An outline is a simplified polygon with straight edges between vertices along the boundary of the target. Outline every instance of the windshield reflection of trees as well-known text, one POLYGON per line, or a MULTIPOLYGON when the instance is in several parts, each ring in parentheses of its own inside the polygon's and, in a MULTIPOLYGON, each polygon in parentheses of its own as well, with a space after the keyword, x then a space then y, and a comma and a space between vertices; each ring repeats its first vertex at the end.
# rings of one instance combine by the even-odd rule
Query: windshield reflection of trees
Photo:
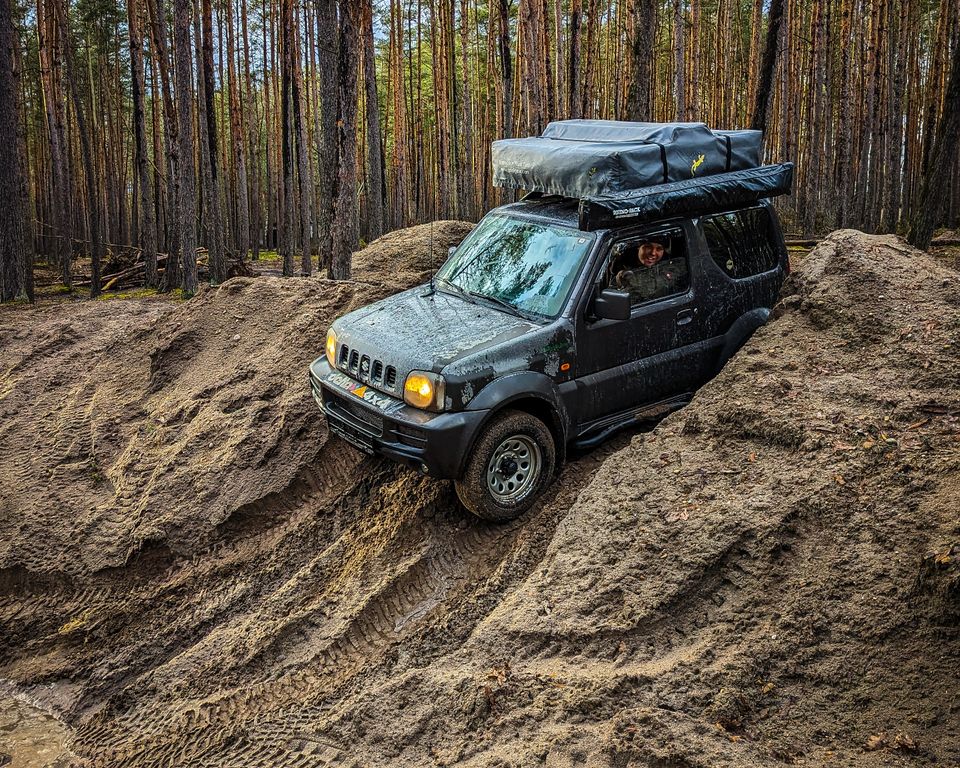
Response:
POLYGON ((570 277, 569 273, 579 265, 585 245, 577 255, 575 244, 570 235, 539 226, 506 221, 500 219, 496 229, 475 243, 458 261, 463 266, 461 271, 454 270, 455 283, 468 290, 503 300, 522 308, 545 314, 555 314, 564 297, 559 294, 570 277))

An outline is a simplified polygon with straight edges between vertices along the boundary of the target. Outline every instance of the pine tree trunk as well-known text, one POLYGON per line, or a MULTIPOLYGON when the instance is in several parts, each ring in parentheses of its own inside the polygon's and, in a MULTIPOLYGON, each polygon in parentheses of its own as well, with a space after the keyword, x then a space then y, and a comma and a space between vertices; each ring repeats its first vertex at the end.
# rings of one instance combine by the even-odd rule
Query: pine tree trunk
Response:
POLYGON ((757 82, 757 89, 755 93, 751 121, 751 129, 765 131, 771 102, 773 77, 777 61, 777 52, 783 13, 784 0, 771 0, 768 18, 768 26, 765 47, 757 82))
POLYGON ((98 175, 94 165, 92 148, 85 107, 81 98, 76 78, 73 50, 67 19, 68 8, 58 8, 63 15, 57 21, 62 24, 66 41, 64 61, 66 77, 74 110, 81 149, 81 161, 83 165, 87 198, 88 229, 91 242, 91 282, 90 294, 93 299, 100 295, 101 266, 105 249, 101 228, 102 201, 98 180, 98 175))
POLYGON ((178 169, 179 185, 177 226, 180 230, 180 247, 183 271, 182 285, 185 296, 190 297, 196 293, 198 286, 196 258, 196 183, 193 99, 194 101, 190 26, 191 0, 174 0, 174 54, 177 120, 178 124, 178 169))
MULTIPOLYGON (((250 229, 250 202, 248 190, 248 166, 246 156, 246 141, 243 124, 243 106, 241 102, 240 87, 235 64, 236 51, 232 7, 233 0, 225 0, 224 6, 226 10, 225 23, 226 28, 228 97, 230 124, 236 182, 233 190, 236 215, 236 252, 241 260, 245 260, 249 251, 250 229)), ((223 267, 225 280, 226 263, 224 259, 223 267)))
POLYGON ((686 112, 685 90, 686 86, 685 69, 685 33, 683 12, 684 0, 673 0, 674 48, 674 81, 675 107, 676 120, 681 121, 685 120, 686 112))
POLYGON ((850 204, 852 175, 850 167, 852 155, 853 127, 851 119, 851 87, 854 47, 851 40, 852 6, 854 0, 841 0, 840 56, 842 60, 840 91, 840 107, 835 155, 836 159, 833 180, 834 185, 837 190, 836 225, 844 228, 848 223, 848 213, 850 204))
MULTIPOLYGON (((312 275, 312 198, 312 180, 308 154, 305 121, 303 113, 302 82, 299 47, 295 40, 292 49, 293 59, 291 89, 296 150, 299 204, 297 220, 300 224, 301 262, 301 275, 306 276, 312 275)), ((298 23, 295 29, 299 29, 298 23)))
POLYGON ((372 0, 363 0, 363 66, 365 86, 365 120, 367 159, 366 166, 366 218, 367 240, 371 241, 381 236, 384 230, 383 169, 383 158, 380 131, 380 120, 376 78, 372 0))
POLYGON ((12 15, 12 0, 0 0, 0 134, 5 140, 0 141, 0 301, 9 301, 24 297, 26 292, 26 265, 32 261, 32 244, 28 246, 23 207, 23 170, 19 139, 19 92, 14 50, 16 39, 12 15))
POLYGON ((64 92, 61 74, 63 51, 61 26, 56 21, 57 16, 55 6, 61 0, 52 0, 54 7, 50 7, 51 0, 36 0, 37 26, 40 73, 49 144, 52 190, 51 197, 56 261, 60 264, 62 284, 66 286, 72 285, 72 262, 71 225, 73 214, 70 198, 71 180, 69 170, 64 117, 64 92))
POLYGON ((201 0, 201 13, 194 23, 197 51, 200 160, 202 170, 205 205, 204 221, 206 225, 208 255, 210 270, 210 282, 216 286, 227 278, 226 259, 224 252, 224 221, 217 168, 218 156, 217 128, 214 95, 214 84, 212 42, 213 29, 211 0, 201 0))
POLYGON ((283 276, 294 276, 295 223, 294 170, 291 99, 292 93, 293 43, 293 0, 281 0, 281 126, 283 191, 280 252, 283 258, 283 276))
MULTIPOLYGON (((580 99, 579 95, 580 81, 581 35, 582 0, 572 0, 569 21, 569 44, 566 107, 568 118, 577 118, 580 113, 580 99)), ((632 81, 631 90, 635 86, 632 81)), ((633 0, 635 5, 637 0, 633 0)))
POLYGON ((502 115, 502 138, 509 138, 513 136, 513 66, 510 39, 509 0, 498 0, 497 24, 498 34, 498 45, 500 68, 503 96, 501 109, 502 115))
POLYGON ((262 49, 262 62, 264 102, 264 148, 266 227, 264 241, 268 249, 276 248, 277 217, 276 188, 274 166, 273 116, 275 112, 276 91, 271 86, 272 76, 268 67, 268 50, 272 48, 273 13, 267 10, 268 4, 272 9, 272 4, 265 2, 264 7, 262 49), (268 27, 271 31, 271 36, 268 42, 268 27), (274 94, 273 100, 270 94, 274 94))
POLYGON ((337 184, 337 170, 339 166, 337 118, 339 85, 337 73, 339 64, 339 38, 336 0, 317 0, 317 33, 320 44, 318 52, 318 68, 321 75, 319 85, 320 96, 321 154, 318 202, 319 260, 318 269, 332 277, 332 240, 334 208, 337 184))
POLYGON ((160 89, 162 97, 164 125, 164 140, 166 147, 166 176, 167 180, 165 244, 168 253, 161 286, 164 291, 174 290, 180 283, 180 244, 181 228, 179 224, 179 191, 180 181, 178 173, 178 122, 172 94, 165 20, 161 15, 157 0, 147 0, 151 24, 151 53, 160 75, 160 89))
POLYGON ((254 93, 252 86, 250 66, 250 47, 246 12, 241 14, 244 67, 244 80, 247 135, 249 150, 249 157, 252 167, 249 177, 249 207, 250 213, 249 242, 253 260, 258 260, 262 234, 261 227, 260 174, 260 162, 256 108, 254 93))
POLYGON ((142 46, 143 42, 139 24, 139 13, 135 0, 127 0, 128 30, 131 67, 131 90, 133 110, 133 123, 135 143, 135 154, 134 161, 139 194, 138 212, 139 216, 138 229, 139 243, 144 261, 145 275, 145 286, 155 289, 158 285, 156 230, 154 219, 154 200, 149 171, 144 104, 144 71, 142 46))
POLYGON ((627 119, 634 121, 650 121, 652 117, 652 68, 654 63, 656 10, 656 0, 632 0, 633 24, 633 34, 629 47, 631 77, 627 105, 627 119))
POLYGON ((942 222, 945 201, 949 192, 951 160, 960 142, 960 44, 954 48, 948 84, 945 95, 944 106, 931 149, 929 161, 925 168, 920 194, 907 237, 908 241, 914 246, 925 250, 929 248, 936 227, 942 222))
MULTIPOLYGON (((408 146, 409 136, 408 113, 403 66, 403 30, 402 15, 391 1, 391 27, 389 51, 389 79, 393 109, 392 117, 393 137, 390 180, 392 211, 388 213, 387 220, 391 222, 393 227, 408 226, 410 216, 409 203, 408 146)), ((492 33, 488 40, 493 41, 492 33)))
POLYGON ((358 62, 360 31, 362 27, 362 17, 359 3, 346 0, 340 5, 340 22, 338 76, 338 116, 337 125, 339 169, 332 238, 331 277, 335 279, 349 279, 351 274, 351 255, 358 242, 356 191, 357 144, 356 139, 356 118, 358 99, 358 62))

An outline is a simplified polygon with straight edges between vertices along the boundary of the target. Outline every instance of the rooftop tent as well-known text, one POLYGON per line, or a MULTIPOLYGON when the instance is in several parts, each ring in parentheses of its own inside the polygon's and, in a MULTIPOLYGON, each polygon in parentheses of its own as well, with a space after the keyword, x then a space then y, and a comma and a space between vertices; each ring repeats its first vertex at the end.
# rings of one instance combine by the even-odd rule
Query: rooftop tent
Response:
POLYGON ((704 123, 644 123, 597 120, 568 120, 549 123, 541 137, 501 140, 493 143, 492 154, 495 186, 579 198, 618 193, 649 186, 756 167, 759 163, 761 133, 757 131, 711 131, 704 123))
POLYGON ((687 215, 702 215, 756 202, 762 199, 789 194, 792 184, 794 163, 784 163, 753 168, 647 187, 625 192, 581 198, 579 213, 579 228, 587 231, 618 224, 641 224, 652 220, 687 215))

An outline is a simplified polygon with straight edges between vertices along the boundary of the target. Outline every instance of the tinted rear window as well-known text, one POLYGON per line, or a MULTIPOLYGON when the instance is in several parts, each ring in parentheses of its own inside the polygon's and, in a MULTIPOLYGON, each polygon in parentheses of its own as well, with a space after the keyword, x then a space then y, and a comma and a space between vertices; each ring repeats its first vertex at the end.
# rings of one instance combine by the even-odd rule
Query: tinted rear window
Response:
POLYGON ((764 207, 755 207, 734 212, 702 217, 701 223, 711 255, 719 267, 731 278, 738 279, 768 271, 776 267, 778 256, 772 232, 772 223, 769 211, 764 207))

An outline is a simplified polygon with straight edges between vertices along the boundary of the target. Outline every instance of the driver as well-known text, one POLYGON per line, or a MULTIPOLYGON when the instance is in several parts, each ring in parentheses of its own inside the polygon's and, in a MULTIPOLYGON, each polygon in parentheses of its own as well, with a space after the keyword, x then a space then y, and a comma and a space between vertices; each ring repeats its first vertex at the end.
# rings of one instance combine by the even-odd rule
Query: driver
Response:
POLYGON ((686 261, 682 256, 670 257, 669 242, 659 239, 652 239, 639 245, 635 253, 635 259, 625 259, 615 277, 616 286, 629 292, 634 303, 638 303, 674 294, 686 289, 688 276, 686 261))

